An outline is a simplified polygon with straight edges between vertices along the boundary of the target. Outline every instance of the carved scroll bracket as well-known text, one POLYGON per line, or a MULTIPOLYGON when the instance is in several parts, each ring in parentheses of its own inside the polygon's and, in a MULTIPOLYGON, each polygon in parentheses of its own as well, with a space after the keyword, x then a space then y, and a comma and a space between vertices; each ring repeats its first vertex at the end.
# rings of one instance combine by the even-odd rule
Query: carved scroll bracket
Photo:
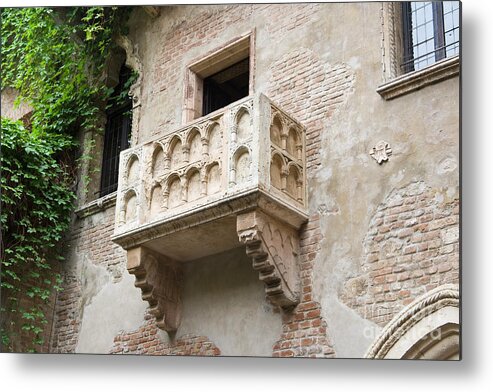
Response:
POLYGON ((127 270, 136 277, 135 286, 141 289, 142 293, 142 299, 148 302, 150 306, 150 313, 156 317, 157 326, 165 331, 172 332, 176 331, 180 324, 181 320, 182 307, 181 298, 181 291, 183 283, 183 273, 179 264, 164 257, 144 247, 136 247, 127 251, 127 270))
POLYGON ((237 231, 240 242, 246 245, 246 254, 252 258, 254 269, 259 272, 259 279, 265 283, 267 298, 274 304, 284 308, 294 307, 299 301, 299 270, 298 257, 299 237, 297 231, 285 224, 259 211, 259 209, 237 216, 237 231))

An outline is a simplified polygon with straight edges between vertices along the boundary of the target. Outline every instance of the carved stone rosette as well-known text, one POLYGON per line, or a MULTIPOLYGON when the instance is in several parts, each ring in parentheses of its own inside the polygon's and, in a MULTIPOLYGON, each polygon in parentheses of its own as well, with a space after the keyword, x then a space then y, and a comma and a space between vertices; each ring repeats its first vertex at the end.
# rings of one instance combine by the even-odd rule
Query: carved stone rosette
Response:
POLYGON ((246 254, 252 258, 254 269, 259 272, 259 279, 265 283, 267 298, 274 304, 284 308, 294 307, 299 301, 299 280, 298 251, 299 238, 297 232, 287 225, 259 211, 254 211, 237 216, 237 230, 240 242, 246 245, 246 254))
POLYGON ((150 313, 156 317, 156 323, 158 327, 169 332, 176 331, 181 321, 181 289, 183 281, 183 274, 180 265, 157 254, 143 247, 137 247, 127 251, 127 265, 128 271, 136 277, 135 286, 141 289, 142 293, 142 299, 148 302, 150 306, 150 313))
POLYGON ((380 164, 385 161, 388 161, 389 158, 392 154, 392 150, 389 143, 385 141, 379 141, 369 152, 370 156, 371 156, 376 160, 378 164, 380 164))

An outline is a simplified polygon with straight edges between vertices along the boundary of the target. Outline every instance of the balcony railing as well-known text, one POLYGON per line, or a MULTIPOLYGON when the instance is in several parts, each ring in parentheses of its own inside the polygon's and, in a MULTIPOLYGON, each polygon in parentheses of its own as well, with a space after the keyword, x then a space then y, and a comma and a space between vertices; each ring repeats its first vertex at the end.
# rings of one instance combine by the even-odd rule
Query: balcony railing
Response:
MULTIPOLYGON (((115 230, 113 240, 129 251, 128 269, 134 274, 148 280, 141 258, 151 254, 154 259, 162 258, 161 265, 174 265, 243 245, 247 245, 247 252, 254 260, 254 267, 271 292, 271 299, 283 307, 297 303, 297 266, 286 267, 297 252, 297 231, 306 218, 306 182, 305 127, 261 94, 243 99, 171 132, 163 128, 160 137, 122 152, 120 157, 119 180, 116 209, 115 230), (280 250, 278 256, 264 250, 275 245, 265 244, 267 248, 259 250, 259 242, 276 242, 280 250), (272 275, 272 267, 279 273, 272 275), (131 251, 135 257, 130 260, 131 251)), ((140 287, 152 285, 148 282, 144 284, 138 280, 136 284, 140 287)), ((168 324, 163 322, 163 329, 171 329, 168 316, 168 324)))

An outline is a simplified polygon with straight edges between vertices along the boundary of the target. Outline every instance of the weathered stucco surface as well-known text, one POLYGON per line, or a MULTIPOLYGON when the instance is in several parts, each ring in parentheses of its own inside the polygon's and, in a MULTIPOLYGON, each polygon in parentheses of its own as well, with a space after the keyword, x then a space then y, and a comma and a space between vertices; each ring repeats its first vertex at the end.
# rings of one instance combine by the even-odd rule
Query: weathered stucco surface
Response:
MULTIPOLYGON (((308 206, 310 220, 305 229, 317 237, 301 233, 305 242, 302 277, 305 303, 289 316, 278 313, 265 301, 265 292, 244 251, 240 249, 188 263, 183 294, 183 319, 174 339, 203 335, 219 349, 222 355, 272 355, 274 346, 289 351, 297 341, 297 349, 280 355, 331 355, 333 349, 337 357, 362 357, 384 324, 416 296, 441 284, 458 282, 459 120, 459 79, 454 77, 387 102, 375 91, 382 81, 381 3, 328 4, 209 6, 170 6, 162 8, 160 16, 154 19, 140 9, 131 16, 129 36, 143 65, 140 117, 131 137, 133 145, 154 139, 158 128, 169 134, 181 126, 186 66, 235 38, 251 31, 255 31, 255 60, 254 91, 264 93, 307 128, 308 206), (412 203, 422 202, 428 221, 420 215, 394 217, 389 208, 399 207, 393 195, 402 195, 417 186, 422 191, 414 194, 412 203), (368 152, 381 140, 388 142, 393 152, 388 161, 378 164, 368 152), (414 234, 442 232, 424 247, 414 234), (380 234, 373 244, 383 259, 375 263, 367 242, 380 234), (388 232, 378 232, 379 212, 388 221, 388 232), (401 252, 388 253, 397 238, 401 241, 401 252), (313 318, 304 326, 291 327, 294 322, 302 322, 309 312, 313 318), (314 333, 304 341, 303 328, 309 328, 314 333), (405 228, 413 230, 413 234, 398 236, 405 228), (436 265, 426 263, 430 259, 437 260, 436 265), (398 275, 408 271, 409 278, 398 275)), ((123 342, 140 326, 143 332, 145 301, 139 303, 140 291, 132 286, 122 257, 113 267, 113 275, 109 276, 108 269, 88 267, 83 275, 97 288, 84 306, 76 351, 108 352, 112 345, 111 333, 123 342)), ((97 263, 97 259, 87 255, 88 250, 83 249, 71 255, 73 264, 97 263)), ((100 223, 92 225, 94 232, 82 231, 78 235, 89 238, 100 233, 100 223)), ((105 226, 112 227, 114 208, 102 217, 105 226)), ((167 333, 158 332, 161 344, 170 345, 167 333)), ((109 243, 110 229, 96 240, 109 243)))
POLYGON ((193 262, 187 264, 185 287, 183 291, 183 319, 182 324, 177 332, 177 337, 189 334, 204 334, 220 348, 223 355, 271 356, 272 348, 281 333, 281 316, 265 300, 265 291, 262 283, 258 279, 258 273, 251 268, 251 260, 246 255, 242 247, 235 250, 193 262))
MULTIPOLYGON (((109 352, 113 345, 114 336, 121 330, 131 330, 137 328, 142 322, 147 306, 145 302, 141 300, 139 293, 135 291, 134 283, 134 279, 129 273, 125 272, 122 280, 117 283, 112 283, 106 282, 99 292, 92 297, 90 302, 85 305, 80 330, 78 342, 74 352, 79 353, 105 353, 109 352)), ((90 279, 95 275, 89 275, 90 279)))
POLYGON ((1 116, 13 119, 18 120, 25 116, 33 110, 24 102, 15 103, 19 94, 15 89, 8 87, 1 90, 1 104, 0 106, 1 116))

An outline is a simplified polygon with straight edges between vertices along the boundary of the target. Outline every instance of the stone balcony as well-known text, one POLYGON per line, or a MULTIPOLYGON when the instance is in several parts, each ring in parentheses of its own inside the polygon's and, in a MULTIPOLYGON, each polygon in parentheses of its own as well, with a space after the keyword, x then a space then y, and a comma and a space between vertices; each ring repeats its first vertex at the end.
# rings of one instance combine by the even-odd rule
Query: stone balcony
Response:
POLYGON ((267 295, 271 302, 284 308, 292 307, 299 302, 298 230, 306 220, 306 181, 305 128, 262 94, 243 99, 171 132, 164 130, 159 138, 123 151, 120 156, 119 181, 116 206, 115 231, 112 239, 127 250, 127 269, 136 276, 136 286, 142 289, 143 299, 148 301, 159 327, 168 331, 175 331, 180 324, 181 306, 182 263, 242 246, 246 246, 246 251, 265 286, 267 295))

